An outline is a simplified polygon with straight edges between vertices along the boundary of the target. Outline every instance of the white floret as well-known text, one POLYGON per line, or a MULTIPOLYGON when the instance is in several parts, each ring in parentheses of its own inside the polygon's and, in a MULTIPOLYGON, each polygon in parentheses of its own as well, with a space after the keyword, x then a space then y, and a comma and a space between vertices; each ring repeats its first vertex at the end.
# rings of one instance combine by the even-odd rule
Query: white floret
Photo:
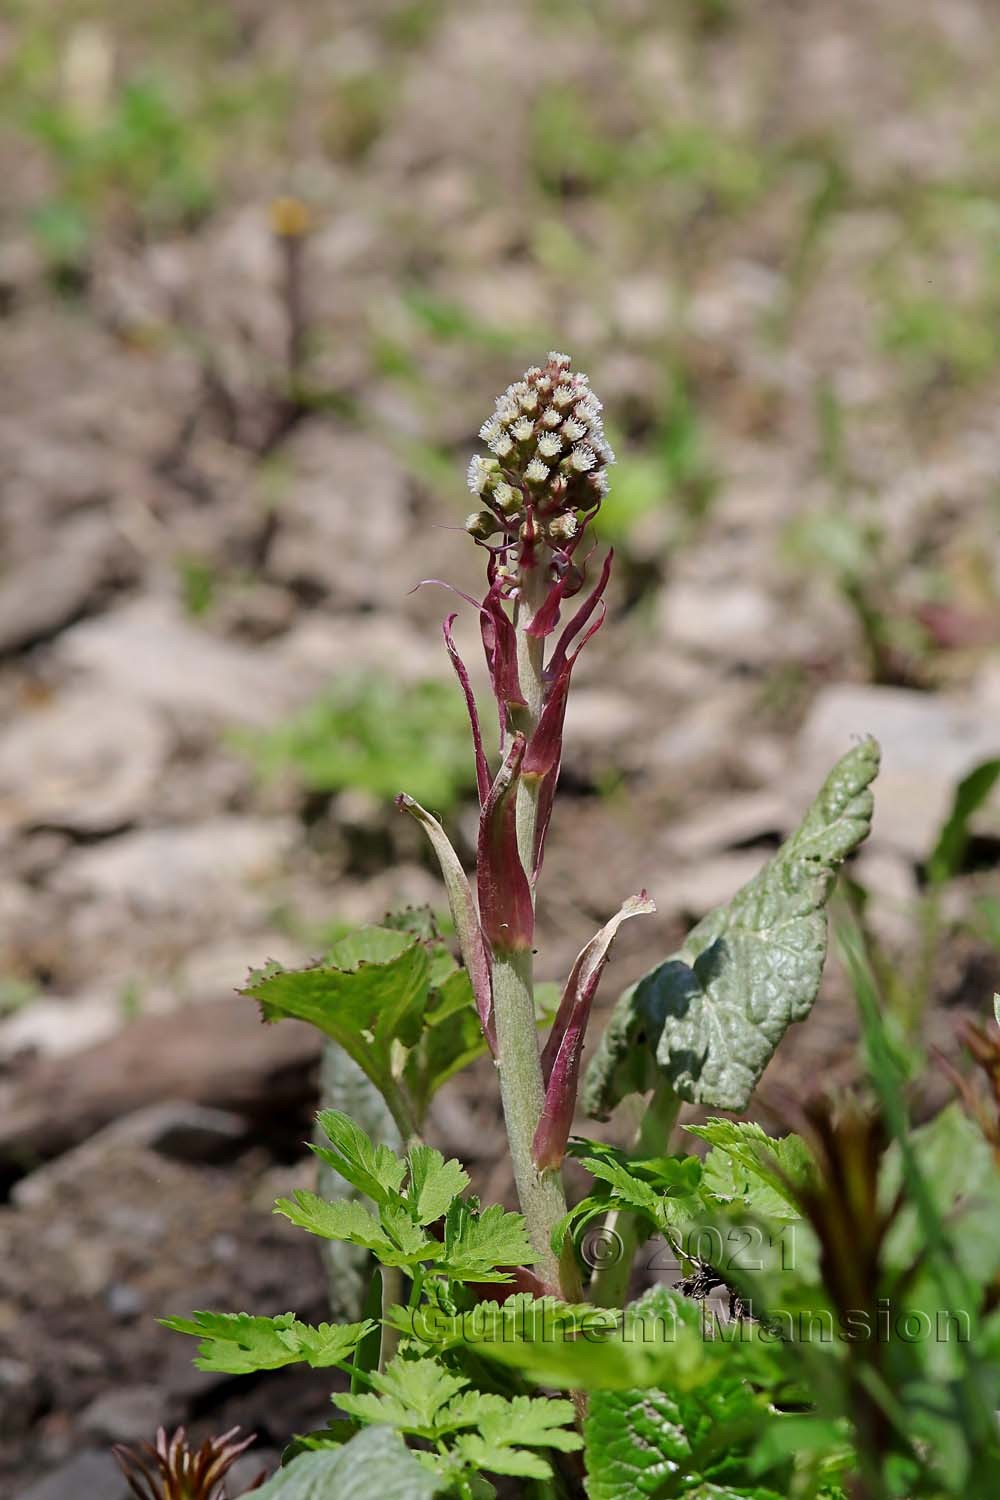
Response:
POLYGON ((527 466, 524 472, 526 480, 533 483, 541 483, 548 478, 549 472, 549 468, 538 458, 534 458, 527 466))
POLYGON ((559 411, 553 407, 548 407, 543 414, 541 418, 542 425, 550 429, 554 429, 558 427, 562 421, 562 417, 559 411))
POLYGON ((491 465, 480 455, 475 455, 470 461, 467 472, 467 481, 470 492, 476 495, 481 495, 484 491, 491 475, 491 465))
POLYGON ((501 428, 488 440, 488 445, 492 452, 499 458, 506 457, 511 451, 514 445, 512 438, 505 428, 501 428))
POLYGON ((519 442, 524 442, 531 438, 534 432, 534 424, 528 416, 522 416, 515 421, 511 429, 514 438, 519 442))
POLYGON ((537 445, 537 453, 544 458, 555 458, 562 452, 562 441, 556 433, 546 432, 540 436, 537 445))
POLYGON ((564 369, 570 366, 572 361, 569 355, 555 351, 549 351, 547 358, 548 364, 564 369))
POLYGON ((562 424, 561 431, 568 441, 575 443, 585 436, 588 430, 587 425, 574 417, 570 417, 562 424))
POLYGON ((574 448, 570 456, 570 461, 574 469, 579 472, 585 472, 594 468, 596 461, 594 452, 588 447, 581 444, 574 448))
POLYGON ((494 486, 493 499, 495 503, 504 514, 508 514, 519 509, 521 502, 521 497, 518 491, 505 481, 501 481, 494 486))

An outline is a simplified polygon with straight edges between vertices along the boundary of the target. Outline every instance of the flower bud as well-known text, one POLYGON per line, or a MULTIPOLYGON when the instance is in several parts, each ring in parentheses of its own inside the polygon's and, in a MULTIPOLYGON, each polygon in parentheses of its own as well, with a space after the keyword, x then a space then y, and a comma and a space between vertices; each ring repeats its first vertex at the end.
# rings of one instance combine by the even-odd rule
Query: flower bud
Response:
POLYGON ((579 522, 577 517, 572 511, 555 516, 548 524, 547 530, 549 538, 554 545, 560 546, 571 540, 579 530, 579 522))
POLYGON ((471 513, 467 518, 465 524, 466 531, 476 539, 484 541, 496 534, 501 528, 497 518, 489 511, 484 510, 471 513))

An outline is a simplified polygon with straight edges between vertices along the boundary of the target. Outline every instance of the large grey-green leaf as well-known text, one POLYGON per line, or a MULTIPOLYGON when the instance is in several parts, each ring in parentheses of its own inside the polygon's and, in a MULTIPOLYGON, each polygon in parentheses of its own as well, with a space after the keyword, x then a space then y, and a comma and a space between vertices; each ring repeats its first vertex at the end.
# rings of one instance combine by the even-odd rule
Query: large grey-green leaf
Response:
POLYGON ((281 1470, 255 1493, 256 1500, 370 1500, 373 1494, 380 1500, 431 1500, 441 1489, 441 1482, 413 1456, 396 1433, 384 1426, 362 1431, 342 1447, 302 1454, 281 1470))
POLYGON ((742 1111, 787 1027, 809 1014, 818 989, 826 951, 825 903, 837 868, 869 832, 873 802, 870 784, 878 771, 879 751, 875 740, 867 739, 838 761, 797 831, 785 842, 771 861, 725 906, 710 913, 690 933, 683 947, 633 986, 621 998, 587 1074, 582 1098, 588 1113, 604 1119, 624 1095, 666 1083, 684 1100, 724 1110, 742 1111))

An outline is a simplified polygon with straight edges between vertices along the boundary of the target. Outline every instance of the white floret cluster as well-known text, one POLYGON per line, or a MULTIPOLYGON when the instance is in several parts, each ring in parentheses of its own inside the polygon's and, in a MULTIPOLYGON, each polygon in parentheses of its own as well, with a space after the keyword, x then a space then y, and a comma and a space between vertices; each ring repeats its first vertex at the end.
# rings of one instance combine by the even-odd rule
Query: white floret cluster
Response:
POLYGON ((490 456, 474 455, 468 470, 469 490, 487 507, 468 517, 467 529, 481 541, 501 533, 508 541, 545 542, 555 551, 562 551, 597 507, 608 489, 607 466, 615 460, 603 432, 602 404, 590 388, 587 375, 572 371, 568 355, 551 351, 544 366, 530 368, 497 399, 495 412, 479 431, 490 456))

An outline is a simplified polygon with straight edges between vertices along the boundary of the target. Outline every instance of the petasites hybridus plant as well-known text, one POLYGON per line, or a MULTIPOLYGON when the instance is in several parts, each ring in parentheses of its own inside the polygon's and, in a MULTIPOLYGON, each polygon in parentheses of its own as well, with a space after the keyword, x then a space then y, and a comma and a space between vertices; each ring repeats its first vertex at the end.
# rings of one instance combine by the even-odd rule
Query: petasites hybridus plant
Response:
MULTIPOLYGON (((582 1079, 581 1060, 596 992, 621 923, 656 910, 644 889, 627 897, 576 957, 555 1005, 544 1005, 534 981, 535 899, 559 775, 568 692, 578 655, 604 621, 612 555, 601 555, 593 532, 612 462, 596 397, 565 355, 554 353, 502 393, 468 472, 478 507, 466 523, 485 560, 485 590, 472 597, 500 728, 494 752, 447 616, 443 637, 468 710, 480 810, 475 889, 439 820, 403 791, 397 801, 427 832, 447 889, 461 963, 423 912, 405 912, 340 939, 318 964, 295 972, 271 962, 247 983, 267 1022, 292 1017, 314 1023, 383 1100, 394 1129, 393 1146, 374 1138, 341 1108, 321 1111, 315 1155, 346 1187, 340 1198, 299 1190, 276 1210, 312 1234, 366 1252, 378 1263, 354 1322, 311 1325, 292 1315, 199 1312, 166 1324, 200 1339, 198 1363, 207 1370, 244 1374, 299 1363, 340 1372, 330 1426, 295 1441, 260 1500, 344 1500, 352 1495, 489 1497, 491 1476, 513 1476, 524 1495, 620 1500, 643 1496, 762 1500, 962 1494, 939 1466, 929 1486, 916 1416, 874 1385, 888 1361, 843 1358, 843 1345, 810 1344, 808 1360, 763 1337, 787 1284, 801 1307, 840 1310, 852 1298, 878 1310, 884 1289, 899 1289, 889 1224, 862 1279, 836 1280, 841 1263, 822 1238, 846 1218, 828 1169, 841 1158, 794 1135, 772 1142, 758 1126, 714 1117, 697 1130, 711 1148, 703 1160, 672 1148, 680 1103, 741 1113, 786 1029, 811 1011, 828 942, 825 906, 838 868, 869 831, 878 746, 863 739, 833 769, 799 827, 750 882, 622 997, 582 1079), (483 1052, 495 1060, 520 1212, 477 1202, 464 1169, 421 1139, 433 1093, 483 1052), (577 1106, 602 1119, 628 1097, 639 1128, 629 1149, 570 1135, 577 1106), (678 1279, 627 1303, 634 1253, 654 1236, 677 1258, 678 1279), (699 1295, 727 1286, 746 1336, 706 1338, 699 1295), (881 1472, 865 1443, 891 1429, 886 1452, 905 1466, 907 1490, 872 1487, 881 1472), (591 1175, 590 1190, 569 1208, 562 1169, 568 1153, 591 1175), (768 1250, 751 1275, 731 1244, 768 1250)), ((966 1121, 948 1123, 986 1193, 993 1153, 966 1121)), ((865 1191, 882 1171, 901 1203, 899 1160, 872 1150, 865 1191)), ((911 1349, 897 1367, 917 1384, 937 1378, 911 1349)), ((1000 1262, 984 1252, 969 1275, 981 1294, 1000 1262)), ((904 1156, 906 1183, 920 1164, 904 1156)))

